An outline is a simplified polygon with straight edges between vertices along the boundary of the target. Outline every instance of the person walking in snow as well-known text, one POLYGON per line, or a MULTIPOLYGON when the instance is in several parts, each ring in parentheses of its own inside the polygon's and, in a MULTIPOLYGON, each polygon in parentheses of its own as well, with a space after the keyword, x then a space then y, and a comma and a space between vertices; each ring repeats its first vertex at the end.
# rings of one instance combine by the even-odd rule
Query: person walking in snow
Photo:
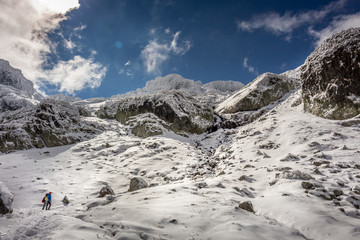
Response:
POLYGON ((48 197, 48 201, 46 206, 46 210, 50 210, 51 204, 51 192, 49 192, 48 197))
POLYGON ((44 210, 45 207, 46 210, 50 210, 51 204, 51 192, 47 193, 49 194, 46 194, 42 201, 43 202, 43 206, 42 210, 44 210))
POLYGON ((44 210, 45 206, 47 210, 48 198, 48 194, 46 194, 42 200, 43 206, 42 210, 44 210))

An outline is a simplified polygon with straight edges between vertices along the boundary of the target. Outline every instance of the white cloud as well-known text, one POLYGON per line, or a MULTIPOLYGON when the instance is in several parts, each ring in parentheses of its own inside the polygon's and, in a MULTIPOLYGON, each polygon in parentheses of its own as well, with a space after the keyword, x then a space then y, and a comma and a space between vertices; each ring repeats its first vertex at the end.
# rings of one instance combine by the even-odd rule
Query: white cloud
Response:
POLYGON ((316 44, 318 46, 326 39, 330 37, 335 34, 347 29, 354 27, 360 27, 360 12, 356 13, 357 14, 339 16, 334 19, 329 26, 319 31, 314 30, 311 28, 309 29, 309 33, 314 37, 317 39, 316 44))
POLYGON ((330 13, 339 9, 343 7, 347 0, 338 0, 327 5, 321 10, 313 10, 305 12, 299 13, 294 14, 290 12, 286 12, 285 14, 281 15, 279 13, 273 12, 260 15, 254 15, 250 21, 237 21, 237 25, 238 29, 245 31, 251 31, 262 28, 266 30, 275 34, 289 34, 295 29, 306 24, 312 24, 321 20, 325 17, 330 13))
POLYGON ((129 60, 123 65, 125 66, 129 66, 131 63, 131 61, 129 60))
POLYGON ((255 69, 256 68, 248 64, 248 58, 244 58, 243 63, 243 67, 247 69, 249 72, 249 73, 253 73, 255 75, 259 75, 258 71, 255 69))
POLYGON ((173 35, 173 39, 169 42, 159 43, 160 42, 156 39, 150 41, 141 52, 141 57, 143 60, 145 66, 148 73, 156 74, 160 74, 160 68, 163 63, 172 55, 183 55, 190 50, 191 46, 190 41, 184 41, 179 44, 179 37, 182 31, 178 31, 173 35))
MULTIPOLYGON (((23 74, 29 79, 32 80, 37 88, 43 86, 44 82, 51 83, 61 87, 62 90, 71 93, 80 89, 74 85, 74 89, 71 89, 66 81, 74 74, 74 80, 77 76, 78 72, 67 71, 68 76, 64 76, 64 84, 61 84, 59 79, 55 80, 50 79, 52 75, 51 70, 44 70, 43 66, 49 67, 47 55, 51 54, 56 54, 55 48, 58 43, 54 43, 47 37, 47 33, 51 32, 59 28, 60 22, 67 18, 65 13, 79 7, 78 0, 4 0, 0 0, 0 47, 1 45, 0 57, 9 61, 11 65, 22 70, 23 74)), ((54 74, 63 66, 72 66, 76 69, 84 69, 83 62, 88 62, 90 66, 99 65, 93 62, 93 57, 81 60, 75 58, 67 62, 60 62, 53 68, 54 74), (74 66, 74 64, 79 64, 79 66, 74 66)), ((88 81, 89 84, 79 84, 83 86, 94 86, 92 77, 98 73, 89 72, 82 81, 88 81)), ((72 40, 63 38, 62 44, 70 50, 76 46, 72 40)), ((85 27, 84 25, 74 29, 74 35, 85 27)), ((90 67, 86 70, 92 71, 98 68, 90 67)))
POLYGON ((53 69, 45 71, 46 76, 48 76, 46 82, 53 84, 59 87, 59 92, 66 92, 70 94, 74 94, 76 90, 77 91, 81 90, 85 88, 96 88, 100 86, 102 80, 106 73, 106 67, 104 67, 100 64, 94 63, 92 58, 86 59, 80 56, 75 56, 74 58, 68 61, 60 61, 53 69))

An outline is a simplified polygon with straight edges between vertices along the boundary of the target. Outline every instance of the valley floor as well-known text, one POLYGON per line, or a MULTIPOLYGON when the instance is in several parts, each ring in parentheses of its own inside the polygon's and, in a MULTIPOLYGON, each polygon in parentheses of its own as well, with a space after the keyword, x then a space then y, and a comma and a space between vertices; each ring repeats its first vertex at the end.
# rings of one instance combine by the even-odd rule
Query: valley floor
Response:
POLYGON ((0 155, 0 179, 14 195, 14 213, 0 217, 0 239, 216 239, 360 239, 360 135, 360 127, 343 127, 340 121, 332 121, 318 118, 302 111, 302 106, 290 107, 299 95, 294 94, 261 118, 247 125, 231 130, 221 130, 207 135, 193 136, 191 140, 172 136, 141 139, 127 134, 126 128, 117 122, 93 119, 106 127, 106 131, 90 140, 69 146, 46 149, 36 149, 0 155), (151 187, 128 193, 130 179, 135 176, 141 176, 151 187), (53 192, 53 205, 50 211, 43 211, 41 201, 45 193, 53 192), (255 214, 238 208, 239 203, 251 200, 255 214), (116 194, 99 198, 99 189, 108 185, 116 194), (66 195, 71 202, 65 206, 61 201, 66 195))

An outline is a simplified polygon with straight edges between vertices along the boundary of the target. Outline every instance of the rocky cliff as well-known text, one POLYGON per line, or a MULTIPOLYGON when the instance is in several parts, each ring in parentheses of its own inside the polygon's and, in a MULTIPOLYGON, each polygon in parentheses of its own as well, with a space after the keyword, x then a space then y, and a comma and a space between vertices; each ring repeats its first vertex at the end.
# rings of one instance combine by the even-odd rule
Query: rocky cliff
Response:
POLYGON ((328 39, 311 54, 306 60, 302 68, 301 76, 304 105, 305 110, 310 112, 318 116, 331 119, 345 119, 353 117, 360 114, 360 28, 354 28, 339 33, 328 39))
POLYGON ((101 128, 92 124, 82 120, 78 109, 65 102, 61 102, 53 100, 45 100, 36 106, 30 106, 14 111, 9 111, 0 115, 0 152, 10 152, 16 150, 59 146, 71 144, 84 139, 88 139, 93 134, 97 133, 101 128))

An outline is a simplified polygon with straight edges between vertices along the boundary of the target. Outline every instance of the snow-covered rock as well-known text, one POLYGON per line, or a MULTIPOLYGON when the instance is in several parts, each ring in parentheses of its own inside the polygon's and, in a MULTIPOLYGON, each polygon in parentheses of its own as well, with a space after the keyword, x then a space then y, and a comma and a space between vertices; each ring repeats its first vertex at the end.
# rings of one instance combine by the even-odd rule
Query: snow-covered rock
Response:
POLYGON ((13 195, 8 189, 4 183, 0 182, 0 214, 3 214, 12 213, 13 209, 12 208, 12 203, 14 199, 14 197, 13 195))
POLYGON ((2 59, 0 59, 0 113, 9 110, 15 110, 23 107, 30 106, 36 104, 44 97, 36 91, 32 82, 24 77, 20 70, 12 67, 9 62, 2 59))
MULTIPOLYGON (((173 90, 171 91, 163 91, 155 94, 132 97, 125 98, 109 106, 105 106, 97 112, 97 116, 104 118, 115 118, 121 123, 129 125, 131 123, 138 122, 134 125, 140 130, 147 131, 148 127, 144 126, 144 124, 159 123, 164 127, 178 133, 204 133, 212 124, 214 119, 212 110, 210 106, 200 104, 197 100, 184 91, 173 90), (147 114, 140 118, 135 117, 142 114, 147 114), (142 121, 146 118, 150 119, 150 121, 142 121), (155 122, 149 118, 152 118, 153 120, 156 115, 155 122), (140 120, 142 123, 138 124, 140 120), (156 120, 157 117, 159 121, 156 120)), ((155 131, 156 135, 161 134, 163 131, 155 131)), ((145 134, 137 134, 139 137, 145 134)))
POLYGON ((7 152, 15 150, 27 149, 37 147, 35 148, 51 147, 71 144, 90 137, 93 134, 98 132, 101 127, 92 125, 82 120, 78 109, 65 102, 60 102, 48 99, 43 101, 36 106, 32 106, 14 111, 10 111, 0 114, 0 152, 7 152))
POLYGON ((345 119, 353 117, 360 114, 360 28, 353 28, 341 32, 324 41, 306 60, 303 66, 301 75, 303 95, 304 105, 305 110, 319 116, 331 119, 345 119))
POLYGON ((230 113, 234 113, 242 111, 250 111, 257 110, 263 107, 268 105, 273 102, 280 99, 287 93, 299 87, 300 87, 299 80, 294 78, 290 78, 283 76, 271 73, 264 73, 258 77, 239 91, 218 105, 216 109, 217 112, 223 114, 230 113))

